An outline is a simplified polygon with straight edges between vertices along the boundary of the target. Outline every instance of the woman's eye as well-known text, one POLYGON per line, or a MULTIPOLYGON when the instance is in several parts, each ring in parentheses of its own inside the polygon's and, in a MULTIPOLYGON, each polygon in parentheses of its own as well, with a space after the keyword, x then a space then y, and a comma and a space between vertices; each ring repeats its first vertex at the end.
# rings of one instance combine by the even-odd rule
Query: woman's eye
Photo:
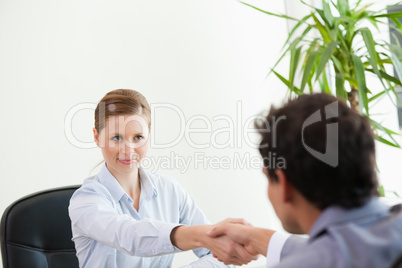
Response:
POLYGON ((114 136, 112 139, 112 140, 117 141, 121 141, 122 139, 122 137, 120 136, 114 136))
POLYGON ((134 140, 139 141, 143 139, 144 137, 140 135, 138 135, 134 137, 134 140))

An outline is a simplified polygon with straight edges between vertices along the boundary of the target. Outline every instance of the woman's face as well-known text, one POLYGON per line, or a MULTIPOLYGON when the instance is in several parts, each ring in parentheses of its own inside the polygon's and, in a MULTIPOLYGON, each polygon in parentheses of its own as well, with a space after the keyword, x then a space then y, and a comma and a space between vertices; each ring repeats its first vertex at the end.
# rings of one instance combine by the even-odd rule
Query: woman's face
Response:
POLYGON ((120 116, 111 116, 106 120, 104 128, 99 133, 94 127, 94 137, 95 141, 102 151, 103 156, 109 170, 115 177, 121 175, 128 175, 134 172, 138 172, 138 168, 141 162, 146 155, 149 148, 149 140, 150 136, 148 122, 140 115, 124 115, 120 116))

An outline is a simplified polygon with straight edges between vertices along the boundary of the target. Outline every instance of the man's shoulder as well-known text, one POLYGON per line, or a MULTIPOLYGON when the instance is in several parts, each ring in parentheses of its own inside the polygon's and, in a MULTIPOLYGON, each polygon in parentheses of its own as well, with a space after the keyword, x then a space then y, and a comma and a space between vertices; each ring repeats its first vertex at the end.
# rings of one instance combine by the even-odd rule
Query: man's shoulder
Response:
POLYGON ((293 252, 287 256, 285 256, 277 267, 283 268, 300 267, 344 267, 343 264, 342 253, 337 245, 330 236, 323 235, 313 241, 306 243, 307 241, 301 238, 299 239, 295 236, 290 237, 287 242, 287 246, 291 247, 291 243, 303 245, 301 246, 295 246, 293 252))
POLYGON ((340 225, 335 225, 328 228, 326 236, 340 249, 342 257, 345 261, 354 267, 389 267, 397 257, 401 255, 402 251, 402 212, 392 212, 392 208, 387 215, 383 217, 379 217, 375 220, 369 223, 359 224, 353 221, 346 222, 340 225))
POLYGON ((301 239, 293 239, 289 238, 282 250, 290 249, 289 253, 285 255, 278 267, 294 267, 298 264, 304 264, 298 267, 390 267, 402 253, 402 205, 400 206, 391 208, 386 216, 380 217, 374 220, 365 221, 360 218, 360 224, 358 219, 330 224, 324 231, 306 243, 301 239))
POLYGON ((340 239, 344 241, 349 241, 350 245, 357 244, 353 242, 361 239, 364 244, 376 246, 380 239, 385 239, 393 240, 397 238, 402 241, 402 205, 397 205, 389 208, 386 214, 378 214, 377 217, 367 217, 366 221, 364 217, 354 219, 340 223, 331 224, 327 229, 328 235, 334 238, 336 241, 340 239))

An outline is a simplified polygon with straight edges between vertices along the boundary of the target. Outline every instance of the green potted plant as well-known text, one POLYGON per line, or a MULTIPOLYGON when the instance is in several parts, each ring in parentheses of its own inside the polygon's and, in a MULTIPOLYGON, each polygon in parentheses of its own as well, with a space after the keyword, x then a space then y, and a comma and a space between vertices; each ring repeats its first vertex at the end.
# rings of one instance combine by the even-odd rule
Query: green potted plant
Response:
POLYGON ((371 10, 371 4, 363 5, 361 0, 357 1, 356 5, 351 6, 348 0, 322 0, 322 8, 311 6, 301 0, 303 4, 311 8, 311 13, 301 19, 297 19, 286 15, 272 13, 246 3, 242 3, 266 14, 295 22, 283 47, 283 53, 270 71, 286 85, 290 93, 299 95, 319 89, 324 92, 335 95, 346 100, 351 108, 368 117, 375 131, 377 140, 388 145, 401 148, 394 136, 399 134, 383 126, 372 118, 370 111, 370 106, 374 100, 387 95, 395 104, 395 100, 400 102, 396 93, 396 87, 402 86, 402 67, 400 59, 402 58, 402 48, 398 45, 394 45, 385 40, 379 40, 373 37, 372 30, 380 32, 378 25, 394 21, 391 25, 398 33, 402 34, 402 25, 397 18, 402 18, 402 12, 387 12, 387 8, 380 10, 371 10), (380 92, 372 93, 365 79, 368 73, 374 74, 383 87, 380 92), (285 55, 290 55, 289 72, 290 77, 286 78, 275 70, 278 63, 286 59, 285 55), (393 65, 396 75, 387 71, 386 65, 393 65), (335 83, 330 83, 329 75, 334 78, 335 83), (297 83, 296 75, 300 75, 299 83, 297 83))

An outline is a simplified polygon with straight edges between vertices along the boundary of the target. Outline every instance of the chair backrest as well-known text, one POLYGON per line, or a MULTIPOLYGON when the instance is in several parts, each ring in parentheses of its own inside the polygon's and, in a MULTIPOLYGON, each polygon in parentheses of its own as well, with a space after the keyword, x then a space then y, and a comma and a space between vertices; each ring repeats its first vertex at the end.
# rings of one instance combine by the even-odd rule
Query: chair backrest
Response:
POLYGON ((51 189, 35 193, 24 197, 11 204, 5 211, 1 220, 1 232, 0 234, 3 268, 23 268, 27 267, 34 268, 72 268, 79 267, 74 244, 72 240, 71 222, 68 213, 69 200, 74 192, 79 186, 73 186, 51 189))
POLYGON ((402 266, 402 253, 399 257, 391 267, 392 268, 401 268, 402 266))

